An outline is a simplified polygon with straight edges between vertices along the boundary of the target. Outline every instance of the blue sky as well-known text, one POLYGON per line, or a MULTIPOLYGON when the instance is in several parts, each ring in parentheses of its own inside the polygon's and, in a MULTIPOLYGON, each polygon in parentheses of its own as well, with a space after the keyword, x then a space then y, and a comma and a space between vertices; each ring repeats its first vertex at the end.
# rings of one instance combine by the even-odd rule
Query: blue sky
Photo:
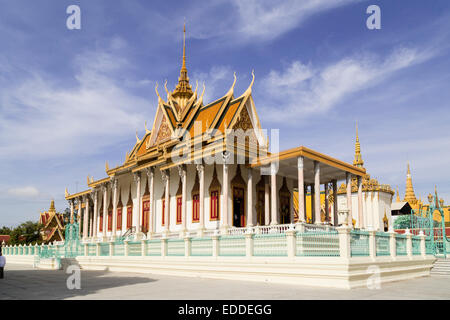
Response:
POLYGON ((47 209, 53 197, 58 210, 65 209, 64 191, 67 186, 71 193, 84 190, 88 173, 97 179, 105 177, 105 160, 112 167, 121 163, 134 144, 136 129, 141 137, 145 132, 144 123, 152 124, 157 102, 154 90, 156 82, 163 83, 167 78, 169 90, 173 89, 178 78, 181 61, 182 25, 187 24, 187 63, 192 85, 197 80, 206 84, 205 103, 217 99, 227 92, 233 81, 233 72, 237 73, 236 96, 249 86, 253 68, 256 75, 253 96, 264 129, 280 128, 281 149, 302 145, 352 163, 354 152, 355 124, 357 120, 366 170, 380 182, 399 188, 403 197, 407 164, 410 160, 416 196, 423 198, 437 186, 441 197, 450 202, 449 164, 450 148, 450 93, 448 89, 450 77, 450 4, 447 0, 423 1, 303 0, 268 1, 244 0, 222 1, 167 1, 161 2, 130 0, 64 0, 14 1, 0 0, 0 166, 0 225, 12 226, 29 219, 37 220, 39 211, 47 209), (66 29, 66 8, 74 3, 81 7, 82 30, 66 29), (381 30, 368 30, 366 9, 372 3, 381 7, 381 30))

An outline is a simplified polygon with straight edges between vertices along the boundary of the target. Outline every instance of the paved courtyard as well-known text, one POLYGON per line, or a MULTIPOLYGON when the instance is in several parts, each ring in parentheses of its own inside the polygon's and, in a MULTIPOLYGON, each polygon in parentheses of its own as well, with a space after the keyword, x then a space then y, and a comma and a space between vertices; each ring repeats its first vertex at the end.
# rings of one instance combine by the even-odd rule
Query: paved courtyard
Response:
POLYGON ((229 300, 240 299, 310 299, 314 300, 321 299, 450 299, 450 277, 440 276, 432 276, 382 285, 380 290, 372 290, 365 288, 347 290, 252 282, 222 280, 129 273, 121 272, 81 271, 81 290, 68 290, 66 284, 68 276, 64 271, 36 270, 29 266, 8 264, 5 271, 5 279, 0 280, 0 300, 11 299, 165 299, 192 299, 196 300, 223 299, 229 300))

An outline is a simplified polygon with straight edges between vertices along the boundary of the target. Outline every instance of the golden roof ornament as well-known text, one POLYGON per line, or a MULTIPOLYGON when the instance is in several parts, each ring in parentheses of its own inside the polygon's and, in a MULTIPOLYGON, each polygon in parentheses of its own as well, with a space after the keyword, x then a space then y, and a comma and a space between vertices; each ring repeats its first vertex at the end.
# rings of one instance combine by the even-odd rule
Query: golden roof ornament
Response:
POLYGON ((183 34, 183 53, 182 66, 180 71, 180 75, 176 89, 172 92, 172 96, 182 110, 186 106, 187 102, 193 93, 189 80, 188 73, 186 65, 186 26, 184 23, 183 34))
POLYGON ((361 148, 359 138, 358 129, 358 125, 356 122, 356 133, 355 152, 355 158, 353 164, 354 166, 358 167, 363 168, 364 162, 362 159, 361 152, 361 148))
POLYGON ((53 198, 51 201, 49 212, 49 213, 53 213, 56 212, 54 200, 53 198))
POLYGON ((410 203, 411 204, 415 204, 417 201, 417 199, 414 192, 411 175, 410 166, 410 165, 408 161, 407 168, 407 173, 406 188, 404 201, 406 201, 410 203))

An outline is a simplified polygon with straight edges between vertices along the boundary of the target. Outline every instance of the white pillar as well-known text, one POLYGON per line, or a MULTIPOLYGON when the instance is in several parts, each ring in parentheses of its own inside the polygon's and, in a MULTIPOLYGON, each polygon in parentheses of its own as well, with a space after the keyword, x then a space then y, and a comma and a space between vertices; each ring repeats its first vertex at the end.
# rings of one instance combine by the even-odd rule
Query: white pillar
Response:
POLYGON ((97 237, 98 227, 98 193, 96 189, 93 190, 94 198, 94 203, 93 222, 93 231, 92 235, 93 237, 97 237))
POLYGON ((115 177, 111 180, 111 184, 113 193, 113 213, 112 220, 113 218, 112 227, 112 236, 114 237, 116 236, 117 224, 117 197, 118 181, 115 177))
POLYGON ((364 227, 364 223, 363 218, 364 220, 363 209, 362 188, 362 178, 359 176, 357 177, 358 185, 358 225, 360 229, 363 229, 364 227))
POLYGON ((179 166, 178 169, 179 169, 179 173, 182 184, 182 234, 183 238, 187 229, 186 228, 186 221, 187 217, 186 215, 186 211, 187 185, 186 181, 187 177, 187 170, 185 166, 179 166))
POLYGON ((315 223, 320 224, 321 222, 321 216, 320 195, 320 164, 318 161, 314 161, 314 203, 315 219, 315 223))
POLYGON ((351 174, 347 172, 346 175, 347 199, 348 220, 348 226, 351 227, 353 226, 352 221, 353 217, 352 210, 352 197, 351 199, 352 191, 352 187, 351 174))
POLYGON ((133 213, 133 227, 135 227, 136 232, 140 234, 141 228, 140 224, 139 222, 141 202, 141 177, 140 172, 136 172, 133 176, 135 184, 136 184, 136 191, 137 205, 135 210, 133 213))
POLYGON ((329 203, 328 199, 329 193, 329 188, 328 183, 325 183, 324 186, 325 196, 324 200, 326 201, 324 202, 325 208, 325 222, 328 216, 329 219, 329 203))
MULTIPOLYGON (((78 200, 78 206, 77 221, 79 225, 80 227, 81 225, 81 220, 82 204, 82 197, 79 197, 78 200)), ((81 231, 79 228, 79 233, 81 233, 81 231)))
POLYGON ((202 164, 198 164, 200 165, 197 165, 197 169, 199 176, 199 205, 199 223, 200 221, 199 228, 199 236, 202 236, 203 232, 205 228, 205 218, 204 213, 205 215, 204 206, 204 183, 205 185, 204 176, 204 167, 202 164))
POLYGON ((86 195, 84 201, 85 199, 85 206, 83 226, 83 239, 86 239, 88 236, 89 218, 89 199, 88 195, 86 195))
POLYGON ((276 167, 276 163, 271 163, 271 225, 275 225, 279 223, 278 221, 277 190, 277 177, 276 172, 277 174, 276 167))
POLYGON ((163 183, 164 183, 165 191, 165 203, 164 214, 165 214, 164 218, 165 222, 164 231, 167 235, 170 229, 170 216, 169 212, 170 208, 170 198, 169 194, 170 190, 170 171, 161 171, 163 183))
POLYGON ((153 168, 148 168, 147 170, 147 174, 149 182, 150 203, 149 204, 150 208, 149 217, 149 231, 148 231, 150 235, 154 233, 155 231, 155 226, 156 220, 154 208, 154 172, 153 168))
POLYGON ((102 234, 103 238, 103 241, 106 241, 107 229, 107 191, 107 187, 105 184, 103 187, 102 185, 103 197, 103 214, 102 212, 103 218, 103 227, 102 225, 103 230, 102 234))
POLYGON ((332 180, 333 199, 333 223, 336 228, 338 225, 338 212, 337 193, 337 180, 332 180))
POLYGON ((254 220, 253 215, 253 173, 251 168, 248 168, 247 192, 247 224, 245 225, 250 226, 250 227, 254 225, 253 220, 254 220))
POLYGON ((301 221, 305 219, 305 203, 304 182, 304 157, 299 157, 298 160, 298 213, 299 221, 301 221))
POLYGON ((270 185, 268 182, 268 177, 266 176, 264 176, 265 184, 265 225, 270 225, 270 185))
POLYGON ((223 167, 223 185, 222 206, 222 229, 226 230, 228 228, 229 224, 228 217, 229 215, 228 210, 229 190, 229 185, 228 164, 224 160, 223 167))
POLYGON ((74 218, 74 199, 70 199, 72 200, 68 200, 70 201, 71 208, 70 221, 71 224, 74 218))

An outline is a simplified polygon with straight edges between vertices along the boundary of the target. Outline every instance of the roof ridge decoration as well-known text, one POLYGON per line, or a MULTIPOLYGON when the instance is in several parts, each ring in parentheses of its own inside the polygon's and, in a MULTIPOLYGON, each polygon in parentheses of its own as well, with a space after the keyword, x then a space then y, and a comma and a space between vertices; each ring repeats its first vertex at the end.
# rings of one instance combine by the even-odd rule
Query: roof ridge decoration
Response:
POLYGON ((358 124, 356 121, 356 133, 355 152, 355 156, 353 164, 354 166, 362 168, 364 167, 364 162, 361 155, 361 148, 359 139, 358 128, 358 124))
POLYGON ((407 166, 407 171, 406 188, 404 201, 406 201, 410 203, 410 204, 414 204, 417 203, 417 198, 416 198, 412 182, 411 172, 410 169, 410 165, 408 161, 407 166))

